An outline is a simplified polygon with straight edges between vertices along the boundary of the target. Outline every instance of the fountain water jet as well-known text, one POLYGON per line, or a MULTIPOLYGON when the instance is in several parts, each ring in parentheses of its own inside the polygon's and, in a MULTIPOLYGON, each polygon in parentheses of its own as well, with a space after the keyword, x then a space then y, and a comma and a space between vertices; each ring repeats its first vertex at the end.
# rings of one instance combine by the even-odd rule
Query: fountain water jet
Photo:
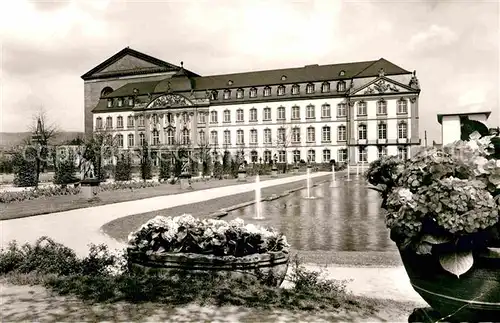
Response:
POLYGON ((262 220, 266 219, 262 216, 261 203, 261 195, 260 178, 258 174, 256 175, 255 184, 255 215, 253 219, 258 220, 262 220))
POLYGON ((307 176, 306 180, 307 184, 307 196, 304 198, 309 199, 314 199, 316 198, 310 195, 311 183, 311 167, 308 166, 307 169, 307 176))
POLYGON ((350 164, 348 160, 347 165, 347 179, 344 181, 349 182, 351 181, 350 174, 350 164))
POLYGON ((332 165, 332 180, 330 186, 332 188, 337 187, 337 183, 335 173, 335 167, 336 166, 332 165))

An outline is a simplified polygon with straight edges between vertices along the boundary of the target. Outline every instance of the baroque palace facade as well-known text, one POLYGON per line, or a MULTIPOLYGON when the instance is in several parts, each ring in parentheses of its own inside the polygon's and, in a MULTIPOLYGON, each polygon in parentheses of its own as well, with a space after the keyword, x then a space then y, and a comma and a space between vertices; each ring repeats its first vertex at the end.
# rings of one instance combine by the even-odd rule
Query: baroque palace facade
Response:
POLYGON ((405 159, 420 145, 418 103, 420 88, 415 72, 411 73, 382 58, 372 61, 326 65, 309 65, 304 67, 209 76, 201 76, 181 66, 177 66, 136 51, 127 47, 82 76, 84 83, 85 107, 85 133, 90 136, 94 132, 108 132, 113 134, 119 147, 125 149, 135 149, 147 142, 153 151, 164 151, 181 145, 191 149, 209 147, 219 154, 227 150, 232 154, 243 152, 247 162, 264 162, 276 155, 279 163, 305 160, 320 163, 332 160, 354 164, 374 161, 382 155, 397 155, 405 159))

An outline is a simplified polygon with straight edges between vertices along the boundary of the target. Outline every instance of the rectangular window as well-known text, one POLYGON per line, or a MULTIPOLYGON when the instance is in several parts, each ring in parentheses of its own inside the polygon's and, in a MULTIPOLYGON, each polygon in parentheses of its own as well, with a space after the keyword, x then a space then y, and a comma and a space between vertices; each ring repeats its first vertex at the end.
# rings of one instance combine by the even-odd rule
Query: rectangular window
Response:
POLYGON ((359 102, 358 105, 358 115, 361 116, 366 116, 367 114, 367 109, 366 102, 359 102))
POLYGON ((367 138, 367 129, 366 125, 359 125, 358 130, 358 139, 362 140, 366 140, 367 138))
POLYGON ((338 127, 338 132, 337 141, 346 141, 346 127, 343 125, 342 125, 338 127))
POLYGON ((329 104, 324 104, 322 107, 322 118, 330 118, 331 116, 331 109, 329 104))
POLYGON ((206 122, 206 117, 205 113, 199 112, 198 113, 198 123, 203 124, 207 123, 206 122))
POLYGON ((231 117, 230 112, 229 110, 225 110, 224 113, 224 120, 222 120, 226 123, 230 123, 231 121, 231 117))
POLYGON ((211 114, 211 123, 218 123, 218 118, 217 111, 211 111, 210 116, 211 114))
POLYGON ((315 119, 315 107, 312 105, 308 105, 306 108, 306 118, 309 119, 315 119))
POLYGON ((264 129, 264 143, 267 144, 271 144, 272 142, 272 138, 271 129, 264 129))
POLYGON ((378 157, 379 159, 383 157, 383 156, 387 156, 387 147, 385 146, 379 146, 378 149, 378 157))
POLYGON ((387 125, 385 124, 379 124, 378 127, 378 139, 387 139, 387 125))
POLYGON ((300 107, 296 106, 293 106, 292 109, 292 119, 300 119, 300 107))
POLYGON ((140 115, 138 118, 139 127, 144 127, 145 125, 145 120, 144 115, 140 115))
POLYGON ((252 122, 256 122, 257 120, 257 109, 253 108, 250 111, 250 121, 252 122))
POLYGON ((132 116, 128 116, 127 119, 127 128, 133 128, 134 126, 134 117, 132 116))
POLYGON ((330 162, 331 158, 331 153, 329 149, 325 149, 324 151, 323 149, 323 162, 326 163, 330 162))
POLYGON ((281 163, 285 163, 286 161, 286 155, 285 151, 279 151, 278 154, 278 162, 281 163))
POLYGON ((296 143, 300 143, 300 128, 293 128, 292 131, 292 142, 296 143))
POLYGON ((218 136, 217 131, 212 131, 211 134, 211 141, 212 145, 217 145, 218 143, 218 136))
POLYGON ((330 142, 331 140, 330 127, 323 127, 322 130, 322 142, 330 142))
POLYGON ((285 118, 285 108, 283 107, 279 107, 277 111, 278 112, 277 119, 280 120, 284 120, 285 118))
POLYGON ((315 141, 315 128, 313 127, 308 127, 307 130, 307 142, 312 143, 316 142, 315 141))
POLYGON ((408 152, 407 147, 403 146, 404 147, 398 147, 398 158, 402 160, 406 160, 408 157, 408 152))
POLYGON ((270 121, 271 119, 271 109, 269 108, 265 108, 264 111, 264 121, 270 121))
POLYGON ((235 121, 239 122, 243 122, 244 120, 244 116, 243 109, 238 109, 237 112, 237 120, 235 121))
POLYGON ((337 117, 346 117, 346 104, 344 103, 340 103, 339 105, 338 103, 337 110, 337 117))
POLYGON ((231 143, 230 131, 226 130, 225 132, 224 130, 224 144, 228 145, 232 144, 231 143))
POLYGON ((250 132, 250 143, 255 144, 257 144, 258 140, 257 130, 253 129, 250 132))
POLYGON ((385 101, 378 101, 377 104, 377 114, 380 115, 386 115, 387 113, 387 102, 385 101))
POLYGON ((133 134, 129 134, 128 137, 128 147, 133 147, 134 145, 134 136, 133 134))
POLYGON ((348 160, 347 153, 347 149, 340 149, 338 152, 338 158, 339 162, 346 162, 348 160))
POLYGON ((237 130, 237 144, 242 145, 240 144, 244 144, 244 134, 243 130, 237 130))
POLYGON ((314 163, 316 162, 316 157, 315 150, 311 149, 312 150, 308 150, 308 155, 307 157, 309 162, 314 163))
POLYGON ((283 143, 285 142, 286 130, 283 128, 279 128, 278 131, 278 141, 279 143, 283 143))

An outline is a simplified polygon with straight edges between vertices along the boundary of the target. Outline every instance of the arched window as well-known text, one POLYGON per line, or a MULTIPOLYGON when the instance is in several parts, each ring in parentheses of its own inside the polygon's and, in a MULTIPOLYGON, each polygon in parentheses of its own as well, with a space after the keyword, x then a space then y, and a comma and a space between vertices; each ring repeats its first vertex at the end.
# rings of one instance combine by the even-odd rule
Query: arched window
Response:
POLYGON ((231 98, 231 91, 227 89, 225 90, 224 90, 223 94, 223 98, 226 100, 231 98))
POLYGON ((267 85, 264 89, 263 94, 264 97, 267 97, 271 95, 271 88, 268 86, 267 85))
POLYGON ((131 115, 127 117, 127 128, 133 128, 134 126, 134 116, 131 115))
POLYGON ((345 91, 345 82, 343 81, 339 81, 337 84, 337 90, 338 92, 342 92, 345 91))
POLYGON ((278 107, 277 112, 277 119, 280 120, 284 120, 286 116, 285 115, 285 108, 281 106, 282 107, 278 107))
POLYGON ((237 88, 236 96, 239 100, 240 99, 244 97, 244 90, 240 88, 238 90, 237 88))
POLYGON ((329 104, 326 103, 322 105, 322 112, 321 117, 324 118, 330 118, 331 116, 331 108, 329 104))
POLYGON ((204 143, 205 145, 205 134, 204 130, 200 130, 199 133, 199 138, 198 136, 199 142, 199 144, 203 145, 204 143))
POLYGON ((113 127, 112 117, 110 116, 109 115, 106 119, 106 129, 112 129, 113 127))
POLYGON ((292 84, 292 95, 296 95, 300 94, 300 86, 298 84, 294 84, 293 86, 292 84))
POLYGON ((217 111, 211 111, 210 114, 210 122, 213 123, 218 123, 218 116, 217 111))
POLYGON ((210 135, 211 137, 211 144, 215 146, 218 145, 218 136, 217 131, 213 130, 210 135))
POLYGON ((103 128, 103 122, 101 117, 97 117, 96 120, 96 129, 98 130, 103 128))
POLYGON ((315 87, 313 83, 309 83, 308 85, 307 83, 306 90, 306 94, 311 94, 315 92, 315 87))
POLYGON ((301 157, 300 150, 297 149, 293 151, 293 159, 294 163, 296 163, 300 162, 301 157))
POLYGON ((322 93, 330 92, 330 83, 328 82, 323 82, 322 85, 322 93))
POLYGON ((153 130, 152 133, 152 145, 156 146, 160 144, 159 136, 159 132, 157 130, 153 130))
POLYGON ((111 87, 107 86, 106 87, 102 89, 101 93, 101 97, 103 97, 113 92, 113 89, 111 87))
POLYGON ((327 163, 330 162, 331 158, 331 151, 328 149, 324 149, 323 152, 323 163, 327 163))
POLYGON ((224 109, 223 115, 224 117, 223 122, 227 123, 231 122, 231 117, 230 110, 226 109, 225 111, 224 109))
POLYGON ((367 114, 367 107, 366 102, 362 101, 361 101, 357 103, 358 111, 358 115, 362 116, 366 116, 367 114))
POLYGON ((407 124, 403 121, 398 124, 398 139, 402 139, 407 138, 407 124))
POLYGON ((330 142, 331 140, 331 130, 329 126, 323 126, 322 129, 322 142, 330 142))
POLYGON ((253 86, 250 90, 249 95, 250 98, 254 98, 257 97, 257 89, 254 87, 253 86))
POLYGON ((123 148, 124 144, 123 136, 122 134, 118 134, 116 137, 117 146, 120 148, 123 148))
POLYGON ((285 95, 285 86, 281 85, 279 87, 278 85, 277 94, 278 96, 282 96, 285 95))
POLYGON ((309 149, 308 152, 307 158, 310 163, 315 163, 316 161, 316 157, 315 150, 313 149, 309 149))
POLYGON ((264 153, 264 161, 265 163, 269 163, 271 161, 272 155, 271 151, 267 150, 265 150, 264 153))
POLYGON ((315 128, 313 126, 309 126, 307 129, 307 142, 310 143, 314 143, 315 141, 315 128))
POLYGON ((271 108, 267 107, 265 109, 264 107, 263 116, 263 121, 271 121, 271 108))
POLYGON ((338 127, 337 140, 338 141, 346 141, 346 127, 345 125, 341 125, 338 127))
POLYGON ((251 108, 249 113, 249 117, 250 121, 255 122, 257 121, 257 109, 255 108, 251 108))
POLYGON ((244 122, 244 113, 243 109, 237 109, 236 114, 236 121, 239 122, 244 122))
POLYGON ((117 119, 117 128, 123 128, 123 118, 122 116, 118 116, 117 119))
POLYGON ((134 142, 134 135, 132 134, 128 134, 128 148, 134 147, 135 143, 134 142))
POLYGON ((140 133, 139 136, 139 143, 141 147, 144 146, 145 142, 145 135, 144 133, 140 133))

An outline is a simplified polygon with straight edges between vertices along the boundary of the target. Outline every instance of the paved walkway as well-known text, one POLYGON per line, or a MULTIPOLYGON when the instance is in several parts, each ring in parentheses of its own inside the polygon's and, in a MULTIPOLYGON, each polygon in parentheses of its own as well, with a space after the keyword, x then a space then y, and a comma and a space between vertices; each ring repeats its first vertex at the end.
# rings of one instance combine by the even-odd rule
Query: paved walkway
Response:
MULTIPOLYGON (((0 231, 1 237, 0 246, 6 246, 8 242, 15 240, 23 244, 27 242, 31 243, 40 237, 45 235, 75 250, 78 255, 83 256, 88 254, 88 247, 90 243, 99 244, 103 243, 108 245, 110 249, 122 249, 125 245, 99 232, 102 225, 114 220, 126 216, 160 210, 190 203, 196 203, 227 196, 254 190, 254 183, 247 184, 235 185, 197 191, 193 191, 175 195, 167 195, 126 202, 117 203, 31 217, 10 220, 0 221, 0 231)), ((307 175, 294 176, 264 181, 260 182, 262 188, 299 181, 305 181, 307 175)), ((312 178, 328 175, 328 171, 310 174, 312 178)))
MULTIPOLYGON (((251 191, 255 188, 253 183, 244 184, 189 192, 176 195, 168 195, 127 202, 106 205, 17 219, 0 222, 1 247, 5 247, 9 241, 15 240, 20 243, 33 242, 38 238, 45 235, 73 249, 80 256, 87 255, 89 243, 99 244, 103 243, 108 245, 110 249, 122 249, 125 245, 100 232, 100 227, 108 222, 122 217, 174 207, 190 203, 196 203, 231 195, 251 191)), ((422 299, 412 289, 403 267, 386 268, 329 266, 325 268, 310 263, 307 268, 315 270, 322 270, 329 279, 353 280, 346 285, 356 295, 405 301, 411 301, 424 304, 422 299)), ((301 175, 260 182, 262 188, 305 180, 307 175, 301 175)), ((327 172, 311 173, 312 177, 328 176, 327 172)))

